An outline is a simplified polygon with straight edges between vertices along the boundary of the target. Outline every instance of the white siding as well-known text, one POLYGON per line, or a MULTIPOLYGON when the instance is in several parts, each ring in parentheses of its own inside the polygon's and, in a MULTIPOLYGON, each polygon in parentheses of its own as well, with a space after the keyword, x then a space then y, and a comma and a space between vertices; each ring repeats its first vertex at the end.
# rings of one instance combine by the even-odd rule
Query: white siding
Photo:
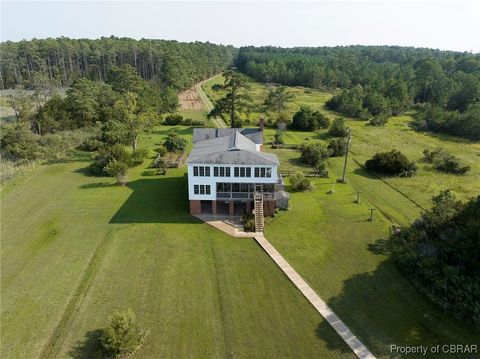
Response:
POLYGON ((239 165, 224 165, 220 164, 216 165, 198 163, 198 164, 189 163, 188 166, 188 180, 189 200, 216 200, 216 182, 243 183, 277 183, 277 165, 272 165, 245 166, 239 165), (272 168, 272 176, 269 178, 260 178, 254 177, 255 167, 259 167, 272 168), (208 177, 193 176, 193 166, 203 166, 210 167, 210 176, 208 177), (251 167, 251 177, 234 177, 234 167, 251 167), (194 185, 211 185, 211 195, 194 195, 194 185), (230 177, 214 177, 214 166, 223 167, 230 167, 230 177))

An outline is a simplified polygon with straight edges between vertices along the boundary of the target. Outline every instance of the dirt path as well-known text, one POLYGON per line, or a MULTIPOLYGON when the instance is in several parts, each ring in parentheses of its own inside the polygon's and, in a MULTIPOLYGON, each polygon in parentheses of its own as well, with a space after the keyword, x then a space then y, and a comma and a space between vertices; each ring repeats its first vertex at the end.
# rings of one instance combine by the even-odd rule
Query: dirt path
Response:
MULTIPOLYGON (((208 112, 212 110, 214 106, 212 102, 205 93, 202 87, 203 84, 208 81, 220 75, 216 75, 212 77, 196 84, 194 87, 196 90, 200 99, 203 103, 204 107, 208 112)), ((226 128, 227 126, 224 121, 221 117, 214 117, 216 118, 212 118, 212 120, 216 127, 222 128, 226 128)))

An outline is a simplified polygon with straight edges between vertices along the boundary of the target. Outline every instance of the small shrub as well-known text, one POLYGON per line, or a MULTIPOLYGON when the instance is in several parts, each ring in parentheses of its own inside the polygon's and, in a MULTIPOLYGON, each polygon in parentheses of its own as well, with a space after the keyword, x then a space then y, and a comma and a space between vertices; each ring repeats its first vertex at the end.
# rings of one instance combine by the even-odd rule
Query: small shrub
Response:
POLYGON ((196 120, 188 118, 187 118, 182 121, 182 124, 186 126, 191 126, 202 127, 206 124, 201 120, 196 120))
POLYGON ((171 126, 179 125, 182 124, 183 120, 183 116, 179 114, 171 114, 166 116, 164 121, 164 125, 171 126))
POLYGON ((164 159, 160 157, 157 157, 154 162, 153 161, 152 167, 157 169, 157 174, 161 175, 165 175, 167 170, 167 168, 166 163, 164 159))
POLYGON ((6 157, 13 160, 19 160, 23 159, 28 160, 32 160, 40 158, 42 154, 39 144, 39 138, 40 136, 33 134, 29 127, 25 124, 18 124, 13 126, 6 126, 2 128, 2 135, 0 143, 3 154, 6 154, 6 157))
POLYGON ((283 131, 277 129, 274 135, 274 143, 277 144, 284 144, 284 142, 283 131))
POLYGON ((337 138, 333 140, 332 140, 327 147, 330 156, 333 157, 343 156, 345 153, 347 149, 347 143, 345 139, 343 138, 337 138))
POLYGON ((301 191, 310 190, 313 188, 310 182, 305 176, 302 172, 297 172, 290 176, 289 177, 289 182, 291 186, 294 191, 301 191))
POLYGON ((241 220, 244 226, 244 231, 247 232, 255 232, 255 218, 254 214, 244 214, 243 216, 242 214, 241 220))
POLYGON ((131 163, 131 156, 126 150, 124 146, 120 144, 110 146, 105 146, 100 149, 94 161, 90 166, 90 170, 93 174, 100 175, 111 175, 106 172, 106 166, 111 162, 115 160, 118 162, 123 163, 130 167, 131 163))
POLYGON ((346 137, 348 134, 348 129, 343 118, 338 118, 333 121, 333 122, 328 132, 331 136, 338 137, 346 137))
POLYGON ((410 162, 407 157, 397 150, 391 150, 393 151, 384 152, 375 154, 371 159, 367 160, 365 164, 367 169, 367 170, 384 174, 389 175, 404 177, 409 177, 415 174, 417 168, 414 162, 410 162))
POLYGON ((144 148, 139 148, 132 152, 131 156, 132 162, 133 165, 137 165, 141 164, 148 155, 148 150, 144 148))
POLYGON ((170 152, 181 151, 183 151, 187 146, 187 140, 181 137, 174 133, 170 133, 166 139, 164 143, 165 148, 170 152))
POLYGON ((129 355, 133 353, 141 347, 144 342, 147 333, 137 324, 135 315, 132 310, 130 310, 123 312, 116 312, 109 318, 110 322, 109 326, 103 329, 100 339, 101 346, 109 357, 117 358, 129 355))
POLYGON ((120 185, 125 185, 127 180, 126 181, 126 177, 128 169, 128 165, 125 163, 115 159, 111 160, 113 161, 108 162, 106 166, 104 167, 104 171, 107 175, 118 178, 117 179, 117 184, 120 185))
POLYGON ((433 163, 436 169, 443 172, 457 174, 461 175, 466 173, 470 170, 470 166, 463 163, 457 158, 453 155, 441 148, 438 148, 432 151, 428 150, 423 151, 426 162, 433 163))
POLYGON ((168 152, 166 148, 162 145, 163 146, 158 147, 155 151, 162 157, 168 152))
POLYGON ((295 130, 312 131, 316 130, 320 128, 327 128, 330 124, 330 120, 325 116, 318 111, 313 112, 309 107, 303 107, 293 115, 292 120, 290 127, 295 130))
POLYGON ((370 125, 375 126, 381 126, 385 125, 388 121, 389 114, 387 113, 381 113, 375 116, 369 121, 370 125))
POLYGON ((319 162, 315 164, 313 168, 314 168, 314 172, 321 177, 326 178, 328 178, 328 171, 325 162, 319 162))
POLYGON ((301 161, 312 166, 320 162, 329 157, 328 151, 325 147, 318 143, 311 143, 307 144, 303 144, 300 148, 301 155, 300 157, 301 161))

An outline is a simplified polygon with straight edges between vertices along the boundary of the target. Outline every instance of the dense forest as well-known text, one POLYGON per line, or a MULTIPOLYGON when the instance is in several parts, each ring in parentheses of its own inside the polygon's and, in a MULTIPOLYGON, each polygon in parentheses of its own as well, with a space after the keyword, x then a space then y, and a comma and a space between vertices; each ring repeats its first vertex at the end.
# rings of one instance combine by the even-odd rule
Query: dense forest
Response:
POLYGON ((12 88, 19 84, 28 88, 45 76, 52 86, 69 86, 75 79, 83 77, 96 81, 105 81, 108 73, 111 68, 127 64, 135 68, 140 76, 145 80, 155 82, 162 86, 170 85, 177 89, 185 89, 193 84, 225 69, 232 63, 236 50, 232 47, 199 42, 189 43, 181 43, 176 41, 154 40, 136 40, 128 38, 106 37, 94 40, 86 39, 71 39, 62 37, 55 39, 34 39, 30 41, 6 42, 0 44, 1 60, 0 66, 1 76, 1 88, 12 88))
POLYGON ((416 106, 418 115, 415 124, 418 129, 443 132, 474 139, 480 139, 480 55, 475 54, 403 47, 371 46, 351 46, 345 47, 293 48, 287 49, 271 47, 245 47, 240 49, 235 63, 239 70, 259 81, 294 86, 304 86, 328 90, 342 90, 327 103, 327 107, 350 117, 369 120, 372 125, 383 125, 391 114, 398 115, 416 106))

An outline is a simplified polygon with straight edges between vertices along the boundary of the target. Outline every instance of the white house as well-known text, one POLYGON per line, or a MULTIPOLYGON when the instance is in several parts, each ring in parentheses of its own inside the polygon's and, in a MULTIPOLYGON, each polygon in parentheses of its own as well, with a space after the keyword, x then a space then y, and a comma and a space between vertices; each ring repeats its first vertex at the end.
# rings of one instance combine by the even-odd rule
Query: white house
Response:
POLYGON ((188 184, 190 208, 190 214, 236 214, 253 213, 255 194, 263 200, 263 215, 271 215, 275 208, 275 192, 284 188, 278 172, 279 161, 276 155, 262 152, 263 138, 263 128, 257 129, 216 129, 212 128, 204 129, 194 129, 193 137, 194 146, 187 160, 188 168, 188 184))

